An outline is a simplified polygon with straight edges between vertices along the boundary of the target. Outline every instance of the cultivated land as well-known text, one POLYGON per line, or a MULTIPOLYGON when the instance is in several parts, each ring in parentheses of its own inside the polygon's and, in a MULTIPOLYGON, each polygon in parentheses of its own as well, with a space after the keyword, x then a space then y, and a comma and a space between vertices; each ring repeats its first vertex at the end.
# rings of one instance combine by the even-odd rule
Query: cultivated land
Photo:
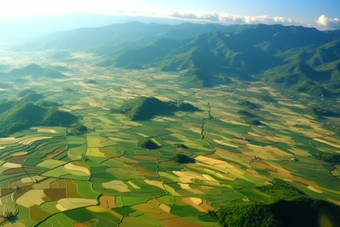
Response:
MULTIPOLYGON (((17 214, 16 226, 164 226, 168 227, 183 226, 219 226, 218 221, 206 213, 232 201, 254 201, 268 203, 275 200, 271 195, 260 191, 255 187, 267 185, 274 178, 283 179, 311 197, 340 204, 340 166, 314 158, 318 152, 340 153, 340 134, 336 127, 330 127, 337 121, 332 117, 320 119, 303 113, 305 106, 318 102, 339 106, 338 99, 312 97, 297 93, 291 93, 260 83, 223 85, 212 88, 189 88, 179 75, 151 70, 138 71, 96 67, 99 57, 80 53, 73 54, 72 63, 59 62, 46 58, 44 52, 22 53, 18 57, 5 51, 0 52, 0 60, 3 64, 19 67, 26 65, 33 59, 43 65, 62 66, 69 69, 65 74, 68 78, 36 80, 28 76, 23 84, 8 82, 10 89, 1 89, 0 99, 15 99, 19 92, 28 88, 46 96, 47 100, 61 102, 60 109, 82 116, 81 123, 92 130, 83 135, 68 135, 65 127, 37 127, 18 132, 0 141, 0 212, 9 211, 17 214), (157 116, 145 121, 132 121, 123 114, 111 113, 110 109, 120 107, 125 101, 140 96, 151 96, 163 101, 184 101, 197 107, 201 111, 189 112, 178 111, 168 116, 157 116), (170 160, 175 153, 182 153, 195 159, 195 163, 179 164, 170 160), (136 144, 145 139, 151 139, 160 146, 156 149, 143 149, 136 144), (263 124, 258 126, 247 123, 249 119, 237 113, 241 110, 249 112, 263 124), (237 103, 244 100, 257 104, 262 108, 250 109, 237 103), (277 102, 267 102, 260 99, 260 95, 270 95, 277 102), (85 83, 89 79, 94 79, 97 83, 85 83), (179 147, 175 144, 184 144, 187 148, 179 147), (73 92, 65 92, 69 87, 73 92), (254 155, 260 157, 253 160, 254 155)), ((3 226, 13 226, 1 219, 3 226)))

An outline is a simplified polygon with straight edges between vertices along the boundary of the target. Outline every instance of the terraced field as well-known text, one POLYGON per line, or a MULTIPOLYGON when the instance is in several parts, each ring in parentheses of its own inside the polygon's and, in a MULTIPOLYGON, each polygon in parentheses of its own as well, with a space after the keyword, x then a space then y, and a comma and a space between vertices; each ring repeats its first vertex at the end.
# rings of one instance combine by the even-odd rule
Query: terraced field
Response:
MULTIPOLYGON (((143 72, 137 71, 109 70, 98 69, 91 74, 97 85, 82 83, 83 78, 90 75, 79 76, 81 62, 73 64, 73 74, 66 80, 48 80, 38 83, 31 80, 27 86, 47 96, 53 101, 62 100, 62 108, 82 117, 81 122, 92 130, 84 135, 68 135, 65 128, 31 128, 0 140, 0 212, 9 211, 17 214, 16 226, 164 226, 168 227, 187 226, 219 226, 216 220, 206 213, 232 201, 238 200, 270 202, 274 198, 254 188, 266 184, 274 178, 284 179, 310 196, 340 204, 340 167, 316 159, 313 155, 318 151, 340 152, 340 139, 338 131, 325 127, 323 121, 301 113, 302 108, 313 100, 306 96, 297 96, 293 99, 285 98, 279 90, 254 84, 250 86, 233 84, 213 88, 182 88, 186 84, 178 79, 178 75, 156 73, 151 70, 143 72), (169 116, 157 116, 148 121, 133 122, 123 115, 110 113, 109 108, 118 107, 126 100, 140 95, 153 96, 161 100, 174 101, 184 100, 201 109, 195 113, 179 112, 169 116), (244 118, 237 113, 243 109, 256 116, 264 124, 259 126, 249 125, 244 118), (170 160, 175 153, 182 153, 195 159, 195 164, 180 164, 170 160), (137 142, 149 138, 161 146, 157 149, 151 150, 138 147, 137 142), (247 100, 262 106, 258 109, 248 109, 236 103, 247 100), (257 94, 269 93, 277 102, 272 103, 262 101, 257 94), (69 87, 77 92, 70 94, 62 91, 69 87), (184 144, 187 148, 176 147, 177 143, 184 144)), ((7 98, 14 97, 22 87, 16 87, 3 95, 7 98)), ((13 226, 1 218, 2 226, 13 226)))

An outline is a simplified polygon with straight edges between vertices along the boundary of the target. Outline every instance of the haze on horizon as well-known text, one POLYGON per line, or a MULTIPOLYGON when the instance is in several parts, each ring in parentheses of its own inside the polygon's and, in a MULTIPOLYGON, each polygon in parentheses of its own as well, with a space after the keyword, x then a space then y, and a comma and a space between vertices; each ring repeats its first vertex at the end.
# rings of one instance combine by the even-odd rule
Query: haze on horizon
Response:
POLYGON ((310 1, 304 0, 296 1, 290 0, 282 1, 260 0, 256 1, 248 0, 235 1, 231 0, 210 0, 212 1, 194 0, 181 1, 179 0, 168 1, 146 0, 126 0, 124 1, 114 0, 22 0, 0 0, 0 20, 17 19, 17 18, 37 16, 47 16, 80 13, 85 13, 111 15, 126 16, 139 16, 209 22, 215 22, 227 24, 255 24, 259 23, 268 24, 299 25, 311 27, 315 27, 322 30, 335 29, 340 29, 340 1, 336 0, 327 0, 323 1, 311 0, 310 1))

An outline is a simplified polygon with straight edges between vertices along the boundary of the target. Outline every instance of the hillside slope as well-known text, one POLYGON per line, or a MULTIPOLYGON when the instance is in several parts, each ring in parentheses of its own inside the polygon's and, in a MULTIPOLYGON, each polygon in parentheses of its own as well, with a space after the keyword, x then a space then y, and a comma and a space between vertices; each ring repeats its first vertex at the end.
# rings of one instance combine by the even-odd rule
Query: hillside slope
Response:
POLYGON ((31 64, 24 67, 14 69, 8 72, 0 72, 0 80, 6 80, 15 79, 26 76, 32 76, 36 78, 39 77, 43 77, 55 79, 61 79, 66 77, 65 75, 55 70, 51 69, 45 69, 36 64, 31 64))
POLYGON ((17 100, 1 102, 0 105, 0 137, 6 137, 15 132, 34 126, 66 126, 74 123, 78 118, 70 113, 58 110, 56 107, 46 107, 45 102, 40 101, 36 103, 31 102, 24 98, 17 101, 17 100))
POLYGON ((200 110, 190 104, 181 102, 176 103, 172 102, 163 102, 156 98, 152 97, 139 97, 134 99, 126 101, 121 107, 112 109, 111 112, 116 113, 124 114, 132 120, 138 121, 142 120, 146 120, 151 118, 156 115, 170 115, 177 111, 195 111, 200 110))
POLYGON ((136 68, 156 68, 162 71, 178 71, 192 83, 204 86, 213 86, 221 83, 227 77, 233 77, 243 80, 252 80, 252 75, 265 73, 264 79, 276 83, 283 83, 297 91, 318 95, 329 95, 338 93, 338 88, 330 86, 335 81, 339 81, 339 66, 338 61, 340 57, 339 48, 340 39, 332 33, 328 33, 312 28, 276 25, 254 25, 250 26, 244 26, 236 32, 223 32, 219 31, 209 32, 192 38, 179 40, 163 38, 146 45, 131 49, 105 58, 102 65, 106 67, 111 66, 123 68, 128 68, 132 65, 136 68))

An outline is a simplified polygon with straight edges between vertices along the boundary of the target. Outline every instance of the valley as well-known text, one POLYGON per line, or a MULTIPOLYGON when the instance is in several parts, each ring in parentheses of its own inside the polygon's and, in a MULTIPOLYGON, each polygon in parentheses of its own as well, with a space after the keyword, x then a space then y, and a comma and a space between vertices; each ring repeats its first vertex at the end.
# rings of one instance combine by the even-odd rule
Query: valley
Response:
MULTIPOLYGON (((234 202, 254 202, 268 204, 276 202, 279 198, 261 187, 273 185, 274 179, 283 179, 291 188, 295 188, 306 197, 321 200, 340 205, 340 179, 339 175, 340 135, 336 116, 321 115, 326 112, 305 110, 309 106, 315 106, 335 112, 340 109, 340 98, 312 96, 260 81, 244 81, 231 77, 231 83, 217 85, 213 87, 189 86, 187 79, 177 72, 166 72, 153 68, 138 70, 97 66, 103 59, 95 54, 74 51, 69 61, 47 58, 51 51, 22 52, 18 53, 3 50, 0 55, 0 63, 15 69, 39 62, 40 66, 63 70, 64 78, 38 77, 28 74, 19 78, 6 77, 1 83, 6 86, 0 89, 0 100, 17 100, 20 92, 29 89, 44 96, 44 100, 59 104, 58 109, 79 117, 79 122, 88 129, 81 133, 71 133, 71 124, 61 127, 35 125, 12 133, 0 139, 0 200, 2 204, 0 213, 11 212, 16 215, 16 226, 167 226, 221 226, 213 211, 234 202), (143 106, 143 101, 136 113, 153 112, 145 118, 136 119, 116 110, 126 103, 131 103, 142 96, 156 98, 154 105, 166 105, 170 112, 143 106), (174 111, 170 104, 179 102, 188 104, 195 109, 183 111, 179 108, 174 111), (177 154, 187 155, 189 161, 181 164, 172 157, 177 154), (151 140, 155 147, 138 146, 145 140, 151 140), (335 155, 333 159, 321 157, 323 153, 335 155)), ((13 226, 1 217, 2 226, 13 226)))

